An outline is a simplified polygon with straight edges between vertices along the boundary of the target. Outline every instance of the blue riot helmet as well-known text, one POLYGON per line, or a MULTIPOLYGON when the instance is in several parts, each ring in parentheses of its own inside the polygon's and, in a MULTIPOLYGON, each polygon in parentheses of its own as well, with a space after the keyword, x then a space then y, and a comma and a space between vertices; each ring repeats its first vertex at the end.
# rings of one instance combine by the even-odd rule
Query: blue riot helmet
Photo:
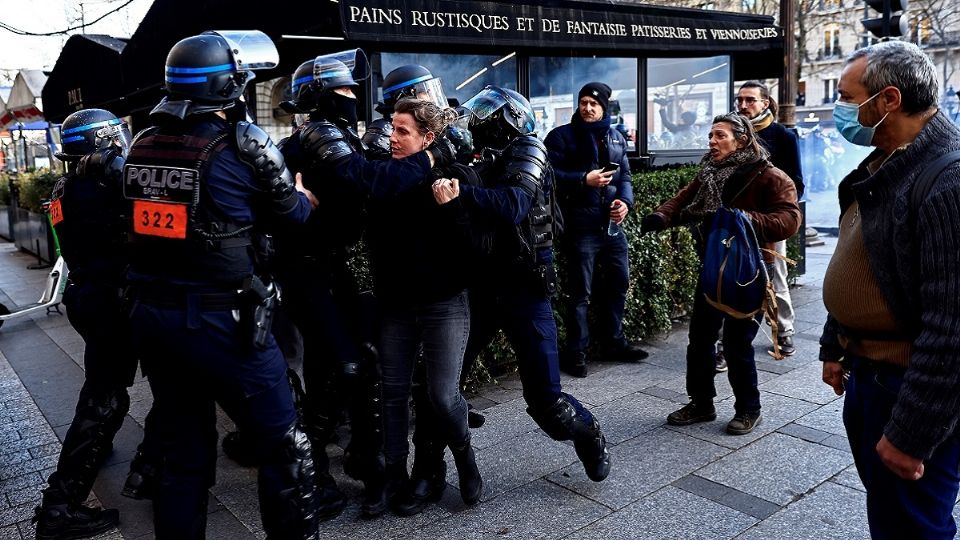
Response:
POLYGON ((485 148, 502 149, 513 139, 518 136, 535 133, 535 117, 529 101, 519 93, 509 89, 488 85, 462 105, 462 109, 469 112, 469 128, 473 135, 475 146, 479 151, 485 148))
POLYGON ((384 105, 392 111, 397 101, 403 98, 413 98, 430 101, 442 109, 446 109, 449 105, 442 87, 441 80, 433 75, 427 68, 419 65, 407 65, 396 68, 384 76, 382 92, 384 105))
POLYGON ((85 109, 70 114, 64 121, 61 127, 61 134, 62 150, 54 156, 63 161, 76 161, 93 152, 115 146, 121 155, 126 156, 132 138, 127 124, 109 111, 101 109, 85 109))
POLYGON ((277 64, 279 57, 276 47, 267 35, 259 31, 210 31, 181 40, 173 46, 167 56, 165 68, 165 86, 169 95, 150 114, 166 114, 182 118, 189 115, 226 109, 235 105, 242 95, 247 85, 255 77, 254 70, 274 68, 277 64))
POLYGON ((282 103, 281 107, 289 113, 306 113, 316 110, 320 103, 322 96, 335 89, 344 87, 357 88, 360 82, 369 77, 369 66, 366 56, 361 49, 353 49, 320 56, 302 63, 295 71, 291 80, 291 89, 292 101, 282 103))

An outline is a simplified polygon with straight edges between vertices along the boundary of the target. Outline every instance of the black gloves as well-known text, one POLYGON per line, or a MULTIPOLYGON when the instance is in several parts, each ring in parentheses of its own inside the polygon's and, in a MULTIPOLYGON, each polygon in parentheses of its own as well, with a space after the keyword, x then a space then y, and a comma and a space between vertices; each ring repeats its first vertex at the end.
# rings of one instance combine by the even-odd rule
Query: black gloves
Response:
POLYGON ((442 168, 453 164, 456 160, 456 150, 450 141, 445 137, 439 137, 425 150, 433 156, 434 164, 434 168, 442 168))
POLYGON ((644 217, 641 222, 641 234, 645 234, 649 232, 656 232, 664 230, 666 227, 666 223, 663 217, 659 214, 653 213, 655 214, 650 214, 644 217))

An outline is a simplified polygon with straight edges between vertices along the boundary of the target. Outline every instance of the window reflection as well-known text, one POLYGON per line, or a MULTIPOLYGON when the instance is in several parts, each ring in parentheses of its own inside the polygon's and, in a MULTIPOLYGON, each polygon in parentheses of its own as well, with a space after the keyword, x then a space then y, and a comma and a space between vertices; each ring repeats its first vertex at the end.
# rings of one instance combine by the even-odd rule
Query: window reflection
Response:
POLYGON ((636 88, 637 80, 637 60, 633 58, 582 58, 560 57, 531 57, 530 62, 530 79, 531 85, 530 100, 537 122, 537 134, 542 140, 551 129, 569 123, 576 110, 577 93, 584 84, 594 81, 606 83, 613 90, 610 105, 611 124, 623 133, 628 142, 628 151, 636 150, 637 117, 638 103, 636 88))
POLYGON ((730 64, 728 55, 706 58, 648 59, 648 82, 649 88, 647 100, 648 136, 648 149, 652 151, 670 149, 705 149, 707 145, 707 133, 714 116, 729 111, 730 64))

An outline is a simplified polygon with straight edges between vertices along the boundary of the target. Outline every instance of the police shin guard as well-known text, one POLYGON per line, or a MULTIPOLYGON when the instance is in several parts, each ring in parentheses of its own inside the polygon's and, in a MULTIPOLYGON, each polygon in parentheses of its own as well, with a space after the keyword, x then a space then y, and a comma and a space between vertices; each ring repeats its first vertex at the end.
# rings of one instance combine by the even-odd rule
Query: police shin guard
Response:
POLYGON ((570 401, 570 397, 564 394, 552 405, 541 412, 530 408, 528 412, 549 437, 559 441, 573 440, 576 452, 584 467, 587 477, 596 482, 604 481, 610 472, 611 462, 605 439, 598 422, 595 418, 587 419, 579 413, 570 401))
POLYGON ((411 516, 422 512, 428 503, 439 501, 446 487, 446 464, 443 458, 445 446, 441 442, 432 440, 430 441, 420 441, 416 443, 413 468, 409 480, 402 488, 393 502, 393 509, 399 516, 411 516))
POLYGON ((265 455, 259 469, 258 482, 259 499, 263 526, 269 540, 312 540, 318 537, 319 510, 318 491, 315 484, 315 474, 310 442, 304 433, 294 424, 284 435, 281 441, 265 455))
POLYGON ((64 440, 56 471, 48 478, 49 485, 44 491, 41 505, 36 508, 33 520, 37 525, 37 538, 84 538, 98 534, 116 526, 119 519, 118 511, 87 508, 82 505, 90 492, 99 470, 112 451, 112 442, 129 407, 129 398, 125 390, 115 390, 97 395, 85 385, 81 392, 75 416, 64 440))

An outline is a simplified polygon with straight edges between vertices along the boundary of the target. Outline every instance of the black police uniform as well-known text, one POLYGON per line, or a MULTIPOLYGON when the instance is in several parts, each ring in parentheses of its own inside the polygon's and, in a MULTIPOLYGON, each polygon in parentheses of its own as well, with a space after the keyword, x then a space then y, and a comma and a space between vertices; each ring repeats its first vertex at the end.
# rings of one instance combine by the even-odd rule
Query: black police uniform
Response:
POLYGON ((328 473, 329 464, 324 447, 336 428, 344 404, 350 417, 351 435, 344 459, 345 472, 367 485, 382 482, 383 471, 380 396, 373 331, 360 310, 361 302, 358 283, 348 266, 349 250, 357 244, 362 232, 363 192, 352 183, 331 181, 335 165, 349 152, 362 152, 361 140, 352 130, 320 118, 314 118, 279 144, 290 170, 302 173, 304 185, 318 196, 319 206, 303 226, 278 228, 276 235, 275 273, 284 293, 284 309, 303 337, 303 374, 307 398, 304 412, 304 425, 314 445, 315 465, 329 492, 321 496, 331 513, 345 501, 328 473), (316 144, 319 137, 327 148, 318 159, 303 148, 316 144))
MULTIPOLYGON (((590 412, 575 398, 561 391, 556 325, 550 300, 556 289, 552 244, 559 217, 553 193, 553 175, 544 145, 532 133, 532 111, 504 110, 504 119, 522 122, 525 113, 529 118, 529 128, 492 124, 485 127, 498 135, 488 135, 487 140, 509 141, 502 150, 486 148, 477 167, 484 187, 461 186, 461 195, 469 209, 497 221, 491 262, 484 270, 485 280, 471 291, 473 301, 471 334, 465 359, 473 360, 489 342, 496 330, 502 328, 516 353, 528 413, 549 436, 556 440, 573 440, 575 448, 588 476, 595 481, 602 481, 609 473, 610 459, 600 425, 590 412)), ((513 92, 489 87, 483 91, 494 95, 507 93, 514 102, 526 99, 513 92)))
MULTIPOLYGON (((129 340, 129 324, 121 308, 121 294, 127 262, 125 240, 125 205, 121 191, 120 174, 124 159, 119 148, 110 147, 87 154, 55 185, 50 213, 61 245, 61 253, 70 271, 63 299, 69 321, 85 342, 84 358, 85 380, 81 390, 74 418, 64 439, 56 470, 51 475, 36 514, 37 538, 58 538, 69 531, 93 535, 115 526, 119 517, 116 510, 91 510, 81 506, 89 495, 99 470, 112 451, 112 440, 122 424, 130 403, 127 391, 135 376, 137 360, 129 340)), ((67 136, 80 137, 74 133, 121 121, 104 111, 112 120, 102 120, 81 110, 76 118, 88 123, 63 130, 67 136)))
POLYGON ((239 292, 254 275, 253 239, 255 223, 268 213, 293 222, 304 222, 311 211, 305 196, 295 193, 279 152, 260 129, 246 122, 228 123, 212 113, 187 116, 185 120, 149 130, 135 142, 125 168, 126 196, 133 200, 134 237, 130 278, 134 288, 133 337, 152 388, 164 463, 154 504, 157 538, 203 538, 206 520, 207 490, 214 482, 217 440, 214 401, 218 402, 242 430, 253 434, 260 468, 258 478, 263 526, 270 538, 305 537, 317 528, 309 441, 298 429, 284 358, 269 331, 255 345, 250 300, 239 292), (150 199, 156 193, 164 199, 150 199))

